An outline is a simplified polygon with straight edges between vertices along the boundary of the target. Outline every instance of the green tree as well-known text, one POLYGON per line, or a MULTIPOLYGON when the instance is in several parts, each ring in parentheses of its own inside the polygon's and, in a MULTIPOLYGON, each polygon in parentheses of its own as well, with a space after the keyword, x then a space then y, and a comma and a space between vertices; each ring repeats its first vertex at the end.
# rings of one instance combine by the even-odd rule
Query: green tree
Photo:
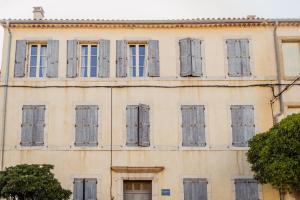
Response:
POLYGON ((71 194, 71 191, 63 189, 60 184, 58 180, 54 176, 54 174, 50 171, 53 169, 53 165, 38 165, 34 164, 32 165, 22 164, 15 166, 6 168, 5 171, 0 171, 0 197, 3 198, 15 200, 15 199, 22 200, 68 200, 71 194))
POLYGON ((266 132, 258 134, 249 141, 250 148, 247 154, 247 158, 251 165, 251 168, 254 173, 254 177, 261 183, 264 184, 269 183, 280 192, 280 199, 284 200, 284 196, 286 192, 296 193, 300 191, 300 114, 293 114, 284 119, 266 132))

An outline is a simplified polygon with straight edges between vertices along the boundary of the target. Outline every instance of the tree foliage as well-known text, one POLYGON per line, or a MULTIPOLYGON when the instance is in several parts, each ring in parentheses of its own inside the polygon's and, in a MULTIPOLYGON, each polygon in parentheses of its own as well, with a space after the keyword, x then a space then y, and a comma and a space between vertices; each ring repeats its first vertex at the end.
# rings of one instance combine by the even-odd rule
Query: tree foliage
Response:
POLYGON ((54 174, 50 171, 53 169, 53 165, 32 165, 22 164, 15 166, 6 168, 6 170, 0 172, 0 197, 8 199, 29 200, 68 200, 71 194, 71 191, 63 189, 60 184, 58 180, 54 176, 54 174))
POLYGON ((274 188, 278 189, 281 193, 290 192, 300 192, 300 114, 293 114, 284 119, 280 122, 272 127, 269 131, 261 134, 258 134, 251 139, 249 143, 250 148, 247 154, 247 159, 251 164, 251 168, 254 173, 254 177, 262 184, 267 183, 271 184, 274 188))

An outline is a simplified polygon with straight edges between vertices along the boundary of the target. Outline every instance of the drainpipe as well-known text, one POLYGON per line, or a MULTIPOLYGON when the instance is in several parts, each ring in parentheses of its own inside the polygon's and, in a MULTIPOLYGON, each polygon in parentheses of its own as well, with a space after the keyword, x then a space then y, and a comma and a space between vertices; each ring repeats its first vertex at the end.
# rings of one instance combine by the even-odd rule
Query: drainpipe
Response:
POLYGON ((2 137, 1 156, 1 166, 0 170, 2 171, 4 166, 4 149, 5 143, 6 125, 6 118, 7 104, 7 100, 8 86, 9 74, 10 60, 11 44, 12 36, 11 31, 9 27, 10 26, 9 21, 6 21, 6 25, 5 27, 7 30, 9 35, 7 52, 6 55, 7 55, 6 60, 6 64, 5 68, 6 72, 4 80, 4 86, 3 103, 3 107, 2 126, 2 131, 1 129, 2 137))

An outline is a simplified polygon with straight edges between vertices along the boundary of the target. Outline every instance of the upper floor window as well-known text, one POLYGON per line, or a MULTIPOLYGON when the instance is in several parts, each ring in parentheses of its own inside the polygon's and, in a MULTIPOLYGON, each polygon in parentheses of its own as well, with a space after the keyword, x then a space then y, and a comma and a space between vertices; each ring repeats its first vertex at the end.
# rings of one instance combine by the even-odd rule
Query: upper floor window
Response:
POLYGON ((238 77, 251 76, 250 63, 249 43, 249 39, 229 39, 226 41, 227 47, 227 51, 228 71, 228 76, 233 77, 238 77))
POLYGON ((285 76, 296 76, 300 75, 300 42, 283 42, 282 44, 283 58, 284 72, 285 76))
POLYGON ((31 44, 30 47, 30 53, 29 58, 30 56, 29 67, 29 77, 44 77, 46 76, 47 64, 47 44, 31 44))
POLYGON ((81 49, 80 54, 81 52, 80 59, 80 76, 83 77, 97 77, 98 56, 98 48, 97 44, 84 44, 80 47, 81 49))
POLYGON ((130 56, 130 60, 129 73, 131 77, 144 77, 146 73, 146 65, 145 67, 146 61, 146 49, 145 44, 131 44, 130 46, 129 44, 130 56))

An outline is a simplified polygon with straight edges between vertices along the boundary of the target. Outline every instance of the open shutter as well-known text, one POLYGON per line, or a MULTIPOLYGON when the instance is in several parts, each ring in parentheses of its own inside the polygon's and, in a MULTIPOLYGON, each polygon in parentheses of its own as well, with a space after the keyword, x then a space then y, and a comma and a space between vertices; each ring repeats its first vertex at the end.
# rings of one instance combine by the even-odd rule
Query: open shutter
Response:
POLYGON ((96 200, 97 198, 97 180, 95 179, 85 179, 85 200, 96 200))
POLYGON ((117 40, 116 43, 116 58, 117 56, 116 65, 116 76, 119 77, 126 77, 127 75, 127 41, 125 40, 117 40))
POLYGON ((98 42, 99 49, 99 53, 98 58, 99 56, 98 69, 98 76, 101 77, 105 78, 109 77, 110 71, 110 40, 105 40, 103 39, 98 42))
POLYGON ((87 108, 87 121, 88 125, 86 128, 86 137, 87 135, 86 141, 88 146, 97 146, 98 144, 98 110, 99 110, 98 106, 94 105, 89 105, 87 108))
POLYGON ((242 132, 244 139, 244 146, 248 146, 248 141, 254 136, 255 132, 254 115, 254 107, 251 105, 244 105, 242 106, 243 114, 242 128, 242 132))
POLYGON ((77 76, 77 40, 68 40, 67 43, 67 78, 73 78, 77 76))
POLYGON ((231 109, 231 117, 232 135, 232 145, 235 146, 241 147, 245 146, 244 139, 245 141, 244 136, 242 128, 243 120, 243 113, 242 106, 238 105, 232 105, 230 109, 231 109))
POLYGON ((191 45, 191 39, 189 38, 184 38, 186 39, 182 39, 179 41, 180 51, 180 76, 184 77, 187 76, 191 76, 192 74, 192 62, 191 45))
POLYGON ((191 179, 184 179, 183 183, 184 187, 184 200, 193 200, 193 194, 192 192, 193 188, 193 184, 191 179))
POLYGON ((194 106, 193 107, 194 117, 193 122, 194 120, 195 124, 193 127, 193 131, 194 139, 197 143, 197 146, 206 146, 205 131, 205 118, 204 111, 205 109, 203 105, 196 105, 194 106))
POLYGON ((138 144, 138 106, 136 105, 128 105, 126 108, 126 124, 127 134, 126 145, 129 146, 137 146, 138 144))
POLYGON ((57 40, 50 40, 48 41, 47 50, 47 77, 51 78, 55 78, 58 77, 58 71, 59 53, 59 41, 57 40))
POLYGON ((21 134, 21 145, 24 146, 31 146, 32 144, 32 137, 34 118, 34 106, 28 105, 24 105, 22 108, 22 117, 21 134))
POLYGON ((202 64, 201 47, 201 40, 197 39, 192 39, 191 42, 191 46, 192 64, 192 76, 198 77, 202 76, 202 64))
POLYGON ((33 138, 33 145, 38 146, 40 146, 44 144, 44 136, 45 118, 45 111, 46 107, 43 105, 37 105, 39 106, 35 106, 34 111, 34 121, 33 138))
POLYGON ((228 75, 233 77, 237 77, 241 76, 241 71, 240 46, 239 40, 230 39, 226 41, 227 45, 227 51, 228 69, 228 75))
POLYGON ((196 200, 205 200, 209 199, 207 197, 207 180, 205 179, 197 179, 195 184, 197 189, 196 188, 197 193, 197 197, 196 200))
POLYGON ((149 40, 148 43, 148 76, 153 77, 158 77, 160 76, 160 72, 159 55, 159 41, 157 40, 149 40))
POLYGON ((183 105, 181 106, 182 118, 182 146, 195 146, 197 141, 195 141, 195 139, 193 135, 193 121, 194 117, 193 110, 193 106, 191 105, 183 105))
POLYGON ((16 43, 15 61, 14 72, 14 77, 24 77, 25 75, 25 69, 26 53, 27 43, 26 45, 26 40, 17 40, 16 43))
POLYGON ((84 191, 83 184, 83 179, 74 179, 74 182, 73 195, 74 200, 81 200, 85 199, 83 197, 83 189, 84 191))
POLYGON ((149 115, 149 111, 150 109, 148 105, 140 104, 139 103, 138 112, 139 123, 138 132, 139 135, 138 140, 139 146, 146 147, 150 146, 150 140, 149 136, 150 128, 149 115))
POLYGON ((76 111, 76 116, 75 133, 75 145, 79 146, 83 146, 85 144, 85 140, 86 136, 85 137, 86 131, 86 121, 87 115, 86 117, 87 111, 87 107, 83 105, 79 105, 75 107, 76 111))
POLYGON ((241 72, 242 76, 249 76, 251 75, 250 66, 250 62, 249 45, 249 40, 247 39, 242 39, 241 41, 240 39, 241 56, 241 72))
POLYGON ((235 190, 236 200, 257 200, 259 199, 258 190, 258 183, 256 180, 252 179, 236 179, 235 182, 235 190))

